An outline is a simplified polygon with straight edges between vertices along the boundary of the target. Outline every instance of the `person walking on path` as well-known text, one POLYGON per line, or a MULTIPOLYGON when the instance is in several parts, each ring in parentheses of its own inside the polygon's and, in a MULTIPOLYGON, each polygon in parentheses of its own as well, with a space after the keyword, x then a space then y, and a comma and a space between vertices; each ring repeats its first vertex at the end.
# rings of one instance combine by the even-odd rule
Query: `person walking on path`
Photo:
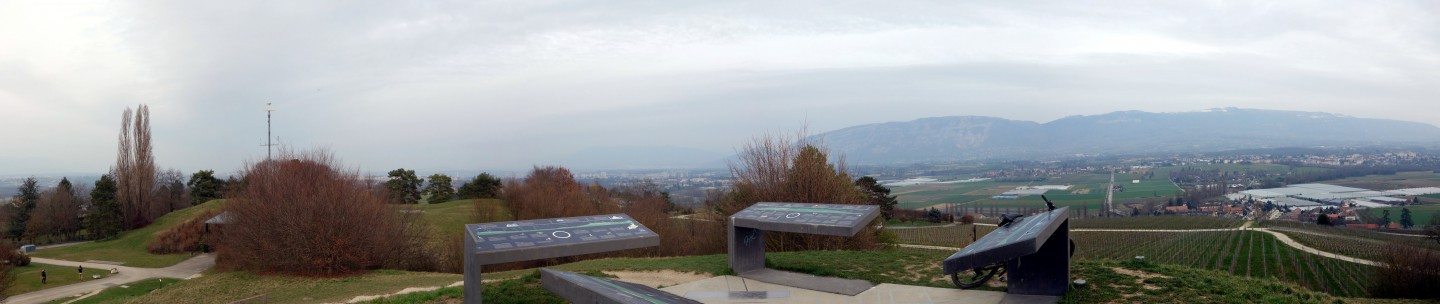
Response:
POLYGON ((47 275, 46 271, 42 269, 41 275, 42 279, 42 284, 46 284, 47 282, 47 275))
POLYGON ((83 265, 78 265, 78 275, 81 280, 83 280, 84 270, 83 265))

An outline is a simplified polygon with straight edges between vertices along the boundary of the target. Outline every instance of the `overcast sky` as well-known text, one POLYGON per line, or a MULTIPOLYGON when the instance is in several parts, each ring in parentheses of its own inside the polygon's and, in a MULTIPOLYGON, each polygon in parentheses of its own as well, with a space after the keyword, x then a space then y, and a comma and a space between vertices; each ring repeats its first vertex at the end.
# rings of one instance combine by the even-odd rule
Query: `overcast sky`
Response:
POLYGON ((1440 124, 1440 1, 1065 1, 937 2, 725 1, 210 1, 0 1, 0 175, 63 172, 104 172, 112 165, 121 111, 142 103, 150 105, 157 163, 187 172, 203 169, 233 172, 247 159, 264 158, 265 102, 273 102, 275 136, 295 148, 328 147, 348 164, 373 172, 399 167, 426 169, 514 169, 557 162, 586 149, 623 146, 675 146, 726 154, 756 135, 801 128, 822 132, 855 125, 938 116, 979 115, 1045 122, 1067 116, 1130 110, 1169 112, 1231 107, 1316 111, 1440 124))

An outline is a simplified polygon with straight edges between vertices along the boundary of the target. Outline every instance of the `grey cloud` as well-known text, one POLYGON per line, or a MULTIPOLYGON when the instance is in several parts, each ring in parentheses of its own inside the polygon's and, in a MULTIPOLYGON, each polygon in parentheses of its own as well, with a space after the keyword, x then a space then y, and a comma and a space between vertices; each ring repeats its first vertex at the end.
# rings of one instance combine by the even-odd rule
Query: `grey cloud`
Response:
POLYGON ((160 163, 187 171, 202 169, 235 170, 243 160, 263 156, 264 102, 276 102, 275 128, 283 143, 297 147, 327 147, 361 168, 512 169, 563 161, 570 155, 599 147, 676 146, 726 154, 754 135, 809 126, 813 133, 867 123, 949 115, 986 115, 1037 121, 1119 110, 1180 111, 1229 106, 1316 111, 1439 123, 1432 101, 1440 75, 1440 5, 1422 1, 1321 3, 1277 1, 1173 2, 1136 1, 983 3, 938 1, 858 2, 813 1, 775 2, 372 1, 247 2, 117 3, 117 7, 69 8, 16 6, 0 25, 0 46, 26 55, 64 49, 69 56, 0 56, 0 105, 31 112, 0 115, 0 129, 44 129, 43 134, 14 135, 21 143, 0 156, 0 174, 46 171, 103 171, 111 159, 119 111, 142 102, 152 105, 160 163), (78 28, 22 17, 59 12, 78 28), (75 139, 76 144, 58 142, 51 137, 75 139))

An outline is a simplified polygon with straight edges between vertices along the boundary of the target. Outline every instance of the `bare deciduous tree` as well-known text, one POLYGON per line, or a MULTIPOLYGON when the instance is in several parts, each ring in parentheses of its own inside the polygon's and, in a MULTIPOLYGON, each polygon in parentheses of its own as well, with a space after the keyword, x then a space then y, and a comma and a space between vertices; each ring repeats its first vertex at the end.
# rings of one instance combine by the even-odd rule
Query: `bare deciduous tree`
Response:
POLYGON ((168 169, 160 173, 157 177, 156 187, 153 193, 153 203, 150 208, 160 210, 152 210, 152 213, 158 212, 161 215, 191 206, 191 201, 185 184, 186 180, 183 173, 175 169, 168 169))
POLYGON ((122 223, 125 229, 133 229, 145 226, 162 214, 163 209, 154 207, 157 203, 151 199, 155 188, 156 171, 152 150, 148 106, 142 104, 133 112, 127 108, 122 116, 122 126, 119 138, 119 147, 117 153, 117 162, 112 175, 115 176, 118 188, 117 194, 123 217, 122 223))
MULTIPOLYGON (((730 167, 734 181, 729 194, 724 198, 714 202, 714 208, 727 217, 758 202, 790 202, 836 204, 866 204, 865 194, 855 187, 843 163, 843 159, 831 162, 823 145, 812 141, 802 131, 790 136, 773 134, 756 138, 742 149, 730 167)), ((873 226, 868 226, 854 237, 847 238, 781 233, 767 234, 767 246, 772 250, 807 250, 872 249, 878 247, 873 226)))

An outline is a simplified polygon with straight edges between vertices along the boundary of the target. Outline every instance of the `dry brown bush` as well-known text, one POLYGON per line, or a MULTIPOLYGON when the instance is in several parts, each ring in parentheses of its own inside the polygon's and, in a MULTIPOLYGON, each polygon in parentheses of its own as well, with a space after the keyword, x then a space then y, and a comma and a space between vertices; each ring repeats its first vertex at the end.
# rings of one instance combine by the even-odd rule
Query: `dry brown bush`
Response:
MULTIPOLYGON (((731 163, 730 167, 734 181, 729 194, 712 206, 727 217, 758 202, 789 202, 835 204, 866 204, 865 194, 856 187, 841 160, 830 162, 823 145, 810 141, 803 132, 790 136, 773 134, 757 138, 741 149, 737 160, 731 163)), ((881 247, 876 238, 877 231, 872 224, 853 237, 838 237, 785 233, 767 233, 767 250, 814 250, 873 249, 881 247)))
POLYGON ((329 153, 322 151, 298 153, 282 149, 275 160, 252 164, 240 174, 247 178, 244 188, 230 191, 227 203, 222 209, 230 214, 218 246, 217 265, 225 269, 267 273, 333 276, 351 274, 384 267, 408 269, 424 267, 426 263, 434 264, 432 259, 415 251, 424 250, 425 239, 414 212, 408 212, 402 207, 388 205, 383 197, 370 190, 374 187, 356 171, 341 169, 340 163, 329 153))
POLYGON ((1388 244, 1383 250, 1379 261, 1389 266, 1381 267, 1376 267, 1375 276, 1371 290, 1373 296, 1384 298, 1403 298, 1440 299, 1440 293, 1435 292, 1440 289, 1440 251, 1395 244, 1388 244))
POLYGON ((10 240, 0 239, 0 301, 4 301, 9 295, 8 290, 13 286, 16 279, 16 273, 12 270, 17 266, 29 265, 29 257, 18 251, 18 247, 10 240))
POLYGON ((507 205, 516 218, 521 220, 568 217, 616 213, 620 209, 618 204, 610 198, 607 191, 598 185, 586 186, 577 182, 569 170, 562 167, 535 167, 524 180, 511 179, 506 182, 503 197, 507 205))
POLYGON ((635 253, 639 255, 654 256, 679 256, 721 253, 725 252, 725 238, 716 236, 725 236, 725 225, 719 221, 687 220, 673 218, 670 212, 673 206, 667 201, 659 187, 652 182, 647 181, 637 185, 618 187, 610 191, 614 196, 624 202, 623 212, 658 234, 662 240, 659 247, 635 253))
POLYGON ((200 212, 184 222, 169 229, 158 233, 147 245, 147 250, 153 254, 167 254, 187 252, 202 251, 201 245, 205 230, 204 222, 221 212, 213 209, 200 212))

